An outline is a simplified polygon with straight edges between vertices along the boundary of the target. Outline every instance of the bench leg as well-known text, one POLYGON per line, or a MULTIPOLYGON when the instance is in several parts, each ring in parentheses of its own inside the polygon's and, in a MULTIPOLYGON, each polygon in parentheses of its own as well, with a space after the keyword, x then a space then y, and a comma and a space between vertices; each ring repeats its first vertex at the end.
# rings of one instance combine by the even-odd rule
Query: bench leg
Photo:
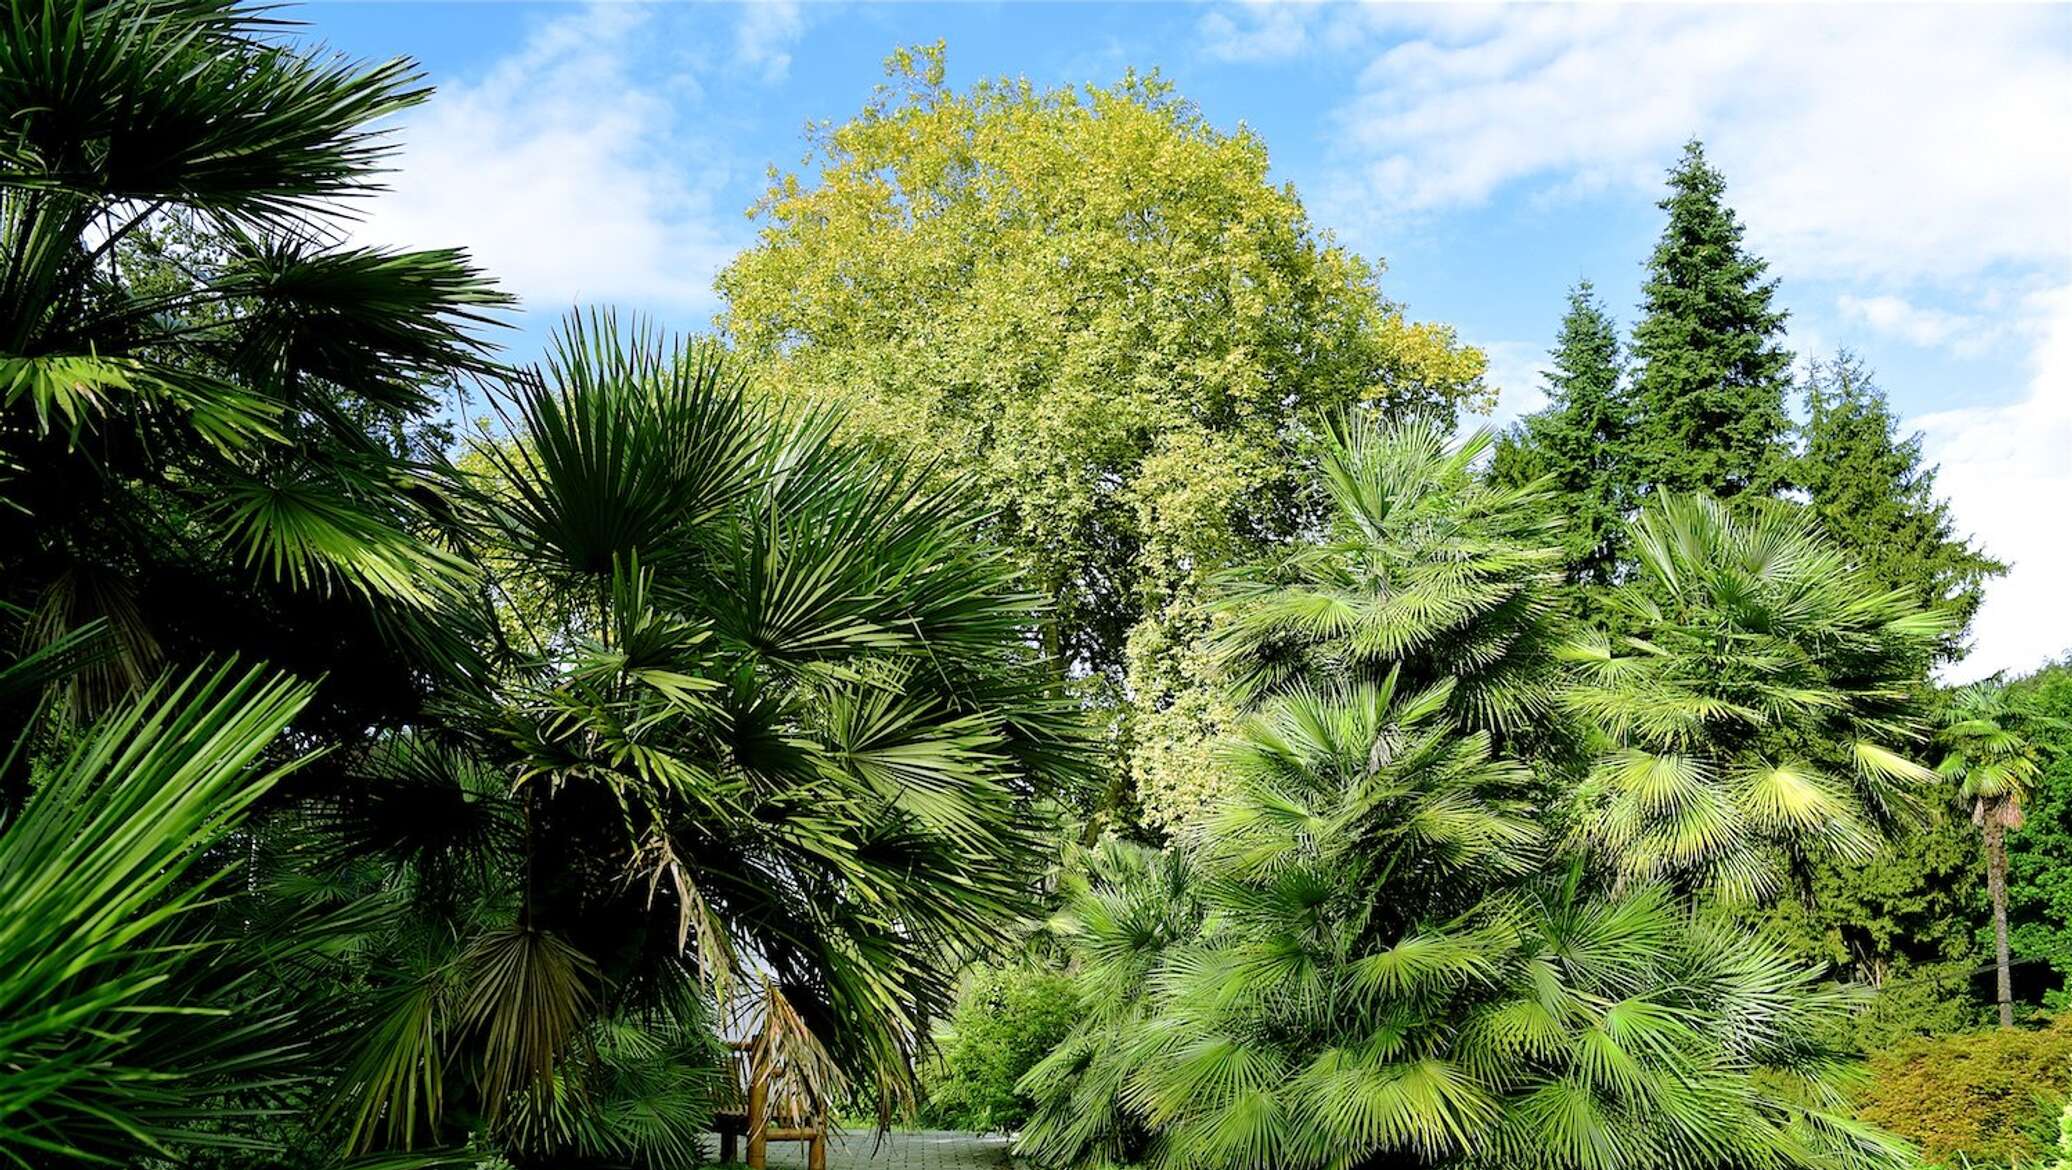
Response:
POLYGON ((730 1128, 722 1131, 720 1146, 720 1163, 729 1165, 734 1164, 738 1158, 738 1139, 735 1132, 730 1128))
POLYGON ((827 1170, 827 1128, 824 1117, 815 1117, 815 1133, 810 1141, 809 1150, 809 1170, 827 1170))
POLYGON ((747 1164, 753 1170, 767 1170, 767 1086, 758 1079, 750 1086, 748 1106, 748 1121, 747 1164))

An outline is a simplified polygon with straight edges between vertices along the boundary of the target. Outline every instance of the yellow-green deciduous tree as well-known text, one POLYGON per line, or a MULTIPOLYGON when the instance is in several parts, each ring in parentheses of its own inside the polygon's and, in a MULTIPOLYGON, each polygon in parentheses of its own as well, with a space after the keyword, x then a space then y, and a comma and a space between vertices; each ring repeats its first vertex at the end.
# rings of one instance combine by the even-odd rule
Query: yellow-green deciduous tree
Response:
POLYGON ((941 458, 951 469, 975 471, 999 512, 993 536, 1010 543, 1061 617, 1052 655, 1059 668, 1111 694, 1127 682, 1144 710, 1165 710, 1194 690, 1180 653, 1205 575, 1293 532, 1304 509, 1291 472, 1306 417, 1364 402, 1395 412, 1450 412, 1483 396, 1483 356, 1442 326, 1415 323, 1379 290, 1379 269, 1312 224, 1294 190, 1271 182, 1266 144, 1245 128, 1223 133, 1156 75, 1127 74, 1112 86, 1054 90, 1006 79, 951 89, 940 44, 893 54, 886 84, 853 120, 814 129, 805 173, 776 174, 756 208, 762 238, 720 276, 724 330, 784 393, 844 402, 852 430, 941 458))

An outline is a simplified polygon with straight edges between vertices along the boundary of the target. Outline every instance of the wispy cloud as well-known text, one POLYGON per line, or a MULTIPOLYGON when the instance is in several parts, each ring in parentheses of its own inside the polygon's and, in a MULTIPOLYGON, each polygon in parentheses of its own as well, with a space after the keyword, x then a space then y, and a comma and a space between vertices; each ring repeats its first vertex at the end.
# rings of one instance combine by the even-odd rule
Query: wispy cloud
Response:
POLYGON ((739 215, 717 201, 729 174, 728 153, 696 133, 685 113, 703 98, 691 66, 646 50, 657 14, 649 9, 600 2, 542 25, 521 49, 476 77, 442 78, 437 94, 403 123, 391 192, 369 203, 360 238, 410 246, 463 246, 534 311, 555 313, 577 303, 624 302, 701 317, 713 306, 712 278, 746 236, 739 215))
POLYGON ((1865 325, 1878 332, 1922 348, 1947 347, 1960 354, 1979 353, 2002 332, 1997 324, 1978 317, 1915 304, 1906 299, 1891 294, 1863 297, 1845 293, 1837 297, 1836 308, 1843 319, 1865 325))
POLYGON ((1960 524, 1976 535, 1988 550, 2013 565, 2008 577, 1991 585, 1973 630, 1976 650, 1951 673, 1961 681, 2003 670, 2025 670, 2072 650, 2072 607, 2066 604, 2072 577, 2072 542, 2064 512, 2072 493, 2072 331, 2072 283, 2031 295, 2024 329, 2034 334, 2027 393, 2011 404, 1938 412, 1914 420, 1924 433, 1927 457, 1940 465, 1939 487, 1950 495, 1960 524))
MULTIPOLYGON (((1524 7, 1469 9, 1408 6, 1359 11, 1370 53, 1355 96, 1338 112, 1348 207, 1363 206, 1382 216, 1405 217, 1481 204, 1501 192, 1654 191, 1681 141, 1696 133, 1724 166, 1755 243, 1788 275, 1910 278, 1962 276, 2005 262, 2072 261, 2072 226, 2064 212, 2072 172, 2072 10, 2060 7, 1524 7)), ((1327 27, 1343 41, 1345 12, 1275 4, 1219 10, 1225 44, 1254 43, 1262 53, 1327 27)))
POLYGON ((1313 47, 1310 29, 1318 12, 1310 5, 1269 0, 1247 0, 1239 6, 1240 12, 1211 11, 1202 17, 1200 25, 1203 52, 1216 60, 1265 62, 1285 60, 1313 47))
POLYGON ((745 6, 735 25, 734 44, 738 62, 761 73, 766 81, 781 80, 788 75, 792 60, 790 48, 804 33, 806 21, 801 5, 795 0, 753 0, 745 6))

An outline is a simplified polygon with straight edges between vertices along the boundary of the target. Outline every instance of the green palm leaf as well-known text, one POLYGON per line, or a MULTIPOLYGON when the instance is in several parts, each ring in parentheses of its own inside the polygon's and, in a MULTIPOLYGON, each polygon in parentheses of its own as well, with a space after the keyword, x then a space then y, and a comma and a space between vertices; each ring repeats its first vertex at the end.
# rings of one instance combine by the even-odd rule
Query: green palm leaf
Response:
POLYGON ((0 1149, 20 1163, 36 1150, 74 1155, 127 1143, 155 1150, 182 1137, 177 1123, 195 1117, 215 1091, 276 1076, 292 1047, 277 1013, 235 1015, 250 990, 222 971, 196 985, 187 976, 210 963, 217 941, 198 930, 196 913, 223 877, 224 861, 211 856, 263 794, 301 759, 269 766, 261 758, 310 698, 310 688, 256 670, 240 673, 225 667, 159 682, 93 726, 48 776, 0 841, 0 950, 10 973, 0 988, 0 1149))

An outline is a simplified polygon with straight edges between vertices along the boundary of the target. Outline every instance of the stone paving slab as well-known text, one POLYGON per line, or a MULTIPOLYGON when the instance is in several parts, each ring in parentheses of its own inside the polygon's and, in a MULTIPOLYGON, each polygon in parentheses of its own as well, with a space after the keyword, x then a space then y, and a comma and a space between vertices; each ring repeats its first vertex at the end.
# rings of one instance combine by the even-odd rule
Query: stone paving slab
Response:
MULTIPOLYGON (((828 1170, 1004 1170, 1009 1139, 1001 1135, 978 1136, 966 1132, 934 1131, 889 1132, 881 1137, 872 1130, 847 1130, 830 1136, 828 1170)), ((808 1146, 801 1143, 773 1143, 769 1145, 768 1163, 772 1170, 804 1170, 808 1146)))

